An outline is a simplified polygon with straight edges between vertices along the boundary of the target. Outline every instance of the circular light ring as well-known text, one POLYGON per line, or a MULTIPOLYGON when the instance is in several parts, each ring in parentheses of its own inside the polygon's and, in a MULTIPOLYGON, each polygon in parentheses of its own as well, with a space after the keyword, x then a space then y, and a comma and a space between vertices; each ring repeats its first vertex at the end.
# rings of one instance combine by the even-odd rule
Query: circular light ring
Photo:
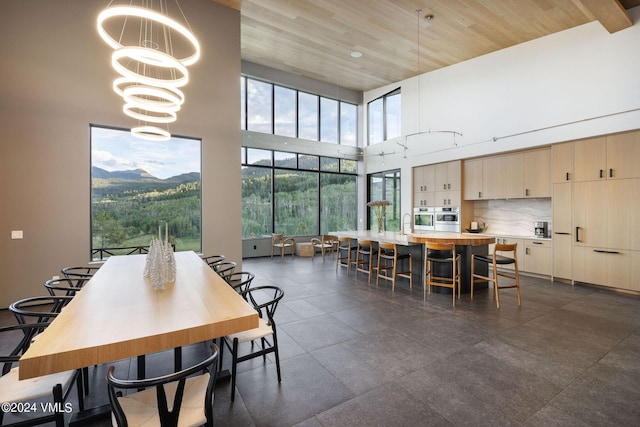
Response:
POLYGON ((181 107, 180 100, 176 95, 164 89, 145 86, 127 86, 123 92, 123 98, 125 103, 136 106, 142 109, 157 112, 167 112, 171 111, 175 112, 179 111, 181 107), (146 97, 155 98, 150 99, 146 97))
POLYGON ((115 70, 124 77, 132 78, 137 78, 140 82, 149 86, 155 86, 167 88, 176 87, 182 87, 188 83, 188 70, 184 65, 174 58, 169 55, 148 48, 140 47, 124 47, 114 51, 112 55, 112 65, 115 70), (130 69, 120 63, 120 59, 127 58, 148 65, 168 69, 175 69, 178 73, 177 77, 170 79, 155 78, 144 75, 130 69))
POLYGON ((139 110, 147 112, 157 112, 155 111, 146 110, 135 105, 129 104, 125 104, 123 107, 123 111, 126 115, 135 119, 147 122, 156 123, 171 123, 177 121, 177 114, 171 111, 165 112, 159 112, 163 115, 155 115, 145 114, 134 110, 139 110))
POLYGON ((134 136, 145 139, 155 141, 165 141, 170 139, 171 135, 169 132, 154 126, 140 126, 131 129, 131 134, 134 136))
MULTIPOLYGON (((159 89, 156 87, 145 85, 138 78, 128 77, 120 77, 115 79, 113 83, 113 88, 116 93, 120 96, 124 97, 124 90, 129 87, 151 87, 159 89)), ((175 87, 170 86, 161 88, 163 90, 173 93, 179 100, 180 105, 184 104, 185 96, 183 92, 179 89, 175 87)))
POLYGON ((193 47, 194 51, 192 55, 178 59, 183 65, 188 66, 196 62, 200 56, 200 47, 199 43, 193 34, 185 27, 166 15, 144 8, 133 6, 115 6, 104 9, 99 15, 97 21, 97 30, 102 39, 115 50, 123 47, 117 40, 107 33, 103 26, 104 21, 117 16, 127 18, 133 16, 154 21, 167 26, 176 31, 188 40, 193 47))

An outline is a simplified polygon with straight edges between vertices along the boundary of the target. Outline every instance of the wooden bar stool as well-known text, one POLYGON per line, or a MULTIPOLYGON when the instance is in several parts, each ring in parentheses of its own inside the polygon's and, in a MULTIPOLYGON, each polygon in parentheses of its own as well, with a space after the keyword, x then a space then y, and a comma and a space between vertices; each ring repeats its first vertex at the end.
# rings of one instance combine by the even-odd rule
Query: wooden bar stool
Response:
POLYGON ((351 237, 341 237, 337 238, 337 242, 338 240, 336 263, 336 273, 339 266, 345 267, 347 270, 347 275, 349 275, 349 271, 352 260, 355 261, 355 253, 358 247, 351 245, 351 237))
POLYGON ((519 272, 517 258, 517 243, 512 244, 495 244, 493 254, 491 255, 472 255, 471 274, 471 299, 473 299, 474 289, 475 282, 493 282, 496 302, 498 309, 500 307, 499 296, 499 289, 517 288, 517 300, 519 307, 521 304, 521 299, 519 279, 519 272), (493 270, 493 277, 484 276, 480 274, 475 274, 474 269, 476 260, 490 264, 493 270), (500 265, 509 265, 514 264, 514 274, 499 272, 497 267, 500 265), (500 286, 498 282, 498 276, 513 279, 515 282, 511 285, 504 285, 500 286), (498 252, 512 252, 512 258, 498 254, 498 252))
POLYGON ((410 283, 410 289, 412 289, 412 256, 410 253, 404 254, 398 254, 397 245, 393 243, 380 242, 378 246, 378 258, 377 265, 373 269, 377 271, 376 286, 378 286, 380 278, 391 281, 392 285, 392 291, 395 291, 395 283, 397 277, 404 277, 409 279, 410 283), (398 271, 398 263, 403 260, 408 260, 408 270, 402 270, 398 271))
POLYGON ((375 259, 376 251, 371 240, 365 239, 359 239, 357 249, 355 265, 356 265, 356 278, 357 280, 358 271, 368 275, 370 281, 371 276, 373 268, 373 260, 375 259))
POLYGON ((431 294, 431 286, 447 287, 452 289, 452 296, 453 306, 455 306, 456 292, 456 286, 458 291, 458 298, 460 298, 460 256, 456 251, 455 243, 443 243, 427 242, 425 245, 424 280, 423 289, 423 300, 426 300, 427 286, 429 290, 431 294), (434 272, 434 266, 439 265, 444 268, 446 263, 450 263, 452 267, 452 273, 451 277, 447 277, 438 275, 434 272), (430 250, 434 252, 429 253, 430 250))

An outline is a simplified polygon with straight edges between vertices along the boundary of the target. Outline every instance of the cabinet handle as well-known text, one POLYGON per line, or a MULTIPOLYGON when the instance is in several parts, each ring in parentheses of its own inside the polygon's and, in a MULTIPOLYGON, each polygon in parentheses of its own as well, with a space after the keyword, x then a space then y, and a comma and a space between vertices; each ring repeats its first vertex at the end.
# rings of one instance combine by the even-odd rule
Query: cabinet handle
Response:
POLYGON ((482 193, 480 192, 478 192, 478 198, 482 198, 482 193))
POLYGON ((567 172, 566 175, 566 181, 569 181, 569 172, 567 172))
POLYGON ((594 249, 594 252, 598 253, 611 254, 620 254, 620 252, 616 251, 598 250, 594 249))
POLYGON ((448 204, 451 205, 451 200, 450 199, 446 199, 448 200, 448 204))
POLYGON ((449 184, 451 183, 447 184, 447 189, 450 189, 451 188, 451 184, 449 184))
POLYGON ((530 249, 528 248, 525 249, 525 254, 528 255, 530 254, 530 249))
POLYGON ((613 170, 611 167, 609 170, 609 176, 610 178, 613 177, 613 170))
POLYGON ((561 235, 570 235, 570 233, 566 232, 554 232, 554 234, 561 235))
POLYGON ((599 173, 599 177, 602 178, 603 178, 603 169, 600 169, 599 173))
POLYGON ((532 242, 532 244, 537 245, 541 245, 544 243, 540 242, 534 242, 536 241, 532 242))
POLYGON ((525 196, 528 197, 529 195, 529 189, 525 189, 525 196))
POLYGON ((579 235, 579 231, 580 227, 576 227, 575 233, 576 237, 576 242, 580 242, 579 235))

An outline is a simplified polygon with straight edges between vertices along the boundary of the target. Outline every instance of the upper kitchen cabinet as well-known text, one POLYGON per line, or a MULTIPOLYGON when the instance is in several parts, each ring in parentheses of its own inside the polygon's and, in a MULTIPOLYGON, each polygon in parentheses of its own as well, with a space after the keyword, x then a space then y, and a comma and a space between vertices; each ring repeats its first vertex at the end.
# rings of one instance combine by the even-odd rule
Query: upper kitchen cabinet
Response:
POLYGON ((551 187, 551 148, 535 150, 524 152, 524 197, 529 198, 536 198, 551 197, 552 190, 551 187))
POLYGON ((573 164, 573 142, 568 142, 566 143, 555 144, 552 146, 553 168, 553 183, 563 183, 572 181, 574 179, 573 164))
POLYGON ((597 180, 605 178, 606 162, 606 137, 599 137, 574 142, 574 181, 577 182, 597 180))
POLYGON ((640 177, 640 169, 637 165, 640 160, 640 131, 625 133, 577 141, 573 143, 575 182, 608 179, 623 179, 640 177))
POLYGON ((631 132, 607 136, 606 141, 606 173, 607 179, 615 179, 636 178, 640 177, 640 169, 639 165, 640 159, 640 131, 631 132))
POLYGON ((509 154, 485 158, 483 165, 483 199, 499 199, 524 198, 524 180, 523 165, 524 159, 522 153, 509 154))
POLYGON ((464 165, 463 190, 464 200, 483 200, 483 158, 478 158, 480 159, 465 160, 464 165))
POLYGON ((436 164, 435 167, 435 173, 436 191, 461 190, 461 160, 436 164))
POLYGON ((435 179, 436 173, 436 169, 434 165, 427 165, 413 168, 414 190, 414 207, 427 206, 435 206, 436 200, 436 183, 435 179))

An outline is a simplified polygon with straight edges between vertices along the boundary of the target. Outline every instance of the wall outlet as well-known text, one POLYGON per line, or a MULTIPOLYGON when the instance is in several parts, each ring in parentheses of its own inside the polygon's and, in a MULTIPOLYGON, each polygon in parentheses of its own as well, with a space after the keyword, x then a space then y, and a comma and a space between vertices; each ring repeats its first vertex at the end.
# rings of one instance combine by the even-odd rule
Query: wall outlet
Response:
POLYGON ((256 244, 255 246, 254 244, 253 249, 256 250, 257 248, 256 244))
POLYGON ((23 239, 23 231, 21 230, 12 230, 11 233, 11 239, 23 239))

